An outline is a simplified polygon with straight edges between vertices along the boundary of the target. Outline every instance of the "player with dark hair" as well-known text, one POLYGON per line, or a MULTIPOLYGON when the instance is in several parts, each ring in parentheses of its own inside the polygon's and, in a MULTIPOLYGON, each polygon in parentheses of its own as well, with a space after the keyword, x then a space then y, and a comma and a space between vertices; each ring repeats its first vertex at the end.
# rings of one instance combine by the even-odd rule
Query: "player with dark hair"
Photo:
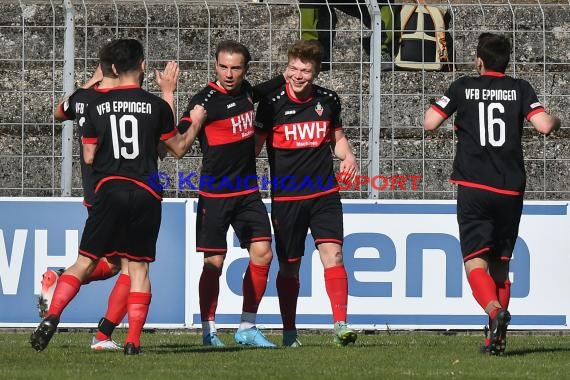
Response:
POLYGON ((188 113, 196 105, 205 106, 208 115, 198 137, 203 155, 200 179, 196 227, 197 251, 204 253, 204 266, 199 282, 199 298, 204 346, 224 347, 216 331, 215 317, 219 293, 219 281, 227 251, 226 235, 230 225, 233 227, 242 247, 248 249, 250 260, 243 281, 243 305, 240 325, 233 338, 240 344, 261 347, 275 347, 256 326, 256 317, 259 305, 265 292, 272 255, 271 246, 271 229, 267 213, 259 192, 256 174, 254 134, 254 103, 258 98, 258 92, 266 92, 268 88, 275 88, 285 82, 282 75, 253 88, 245 78, 251 57, 247 47, 235 41, 222 41, 217 46, 215 56, 216 82, 210 82, 190 100, 188 108, 177 126, 182 133, 193 120, 188 113))
POLYGON ((319 72, 322 56, 322 48, 319 42, 300 40, 289 49, 285 84, 271 93, 259 105, 256 118, 257 136, 256 153, 259 153, 266 139, 270 168, 273 181, 271 190, 272 204, 271 216, 276 240, 276 251, 279 261, 279 271, 276 282, 283 324, 283 346, 299 347, 295 322, 297 301, 299 292, 299 270, 304 252, 306 235, 310 228, 324 268, 325 286, 331 303, 334 325, 334 342, 342 346, 355 342, 357 334, 347 327, 347 313, 348 283, 342 255, 343 231, 343 217, 338 185, 333 172, 331 149, 340 161, 340 172, 350 180, 357 172, 356 158, 342 129, 340 98, 336 92, 316 85, 313 82, 319 72), (291 177, 298 185, 285 184, 281 179, 291 177))
POLYGON ((435 130, 456 111, 455 126, 458 141, 450 183, 458 184, 457 201, 457 215, 461 248, 467 277, 475 299, 489 316, 490 330, 483 350, 492 355, 502 355, 506 346, 506 332, 511 319, 508 309, 510 298, 509 264, 517 237, 522 210, 526 178, 521 142, 524 118, 528 120, 539 133, 547 134, 560 127, 560 120, 546 113, 533 88, 527 81, 504 75, 510 59, 511 46, 509 40, 503 36, 484 32, 479 38, 476 54, 476 66, 479 76, 465 76, 453 82, 443 97, 436 101, 426 112, 423 124, 425 130, 435 130))
POLYGON ((59 279, 47 315, 31 335, 31 346, 39 351, 46 348, 58 325, 62 311, 76 295, 82 283, 89 275, 102 257, 118 256, 128 258, 128 270, 131 280, 127 303, 129 328, 125 341, 124 354, 129 355, 140 354, 140 335, 147 316, 151 297, 150 280, 148 276, 149 263, 155 261, 156 245, 161 217, 161 193, 148 186, 148 176, 157 171, 157 147, 160 139, 178 159, 183 156, 194 139, 205 116, 204 108, 197 106, 191 113, 193 123, 184 135, 180 135, 174 127, 174 119, 172 109, 166 101, 140 88, 140 83, 145 67, 145 63, 142 45, 131 38, 112 41, 109 47, 113 60, 112 69, 118 80, 117 86, 111 89, 99 90, 104 93, 89 105, 82 133, 84 161, 93 166, 96 198, 84 229, 76 262, 59 279))
MULTIPOLYGON (((83 284, 87 284, 93 281, 104 280, 121 272, 109 296, 107 313, 99 322, 98 330, 91 343, 91 350, 119 350, 123 348, 112 340, 111 336, 114 330, 123 319, 127 311, 127 299, 130 288, 130 278, 128 274, 128 259, 116 256, 102 258, 98 261, 97 265, 83 284)), ((117 77, 112 70, 113 58, 109 48, 112 44, 108 43, 101 48, 99 53, 100 61, 93 76, 82 86, 60 102, 54 110, 54 117, 58 120, 76 120, 81 136, 81 131, 85 122, 88 105, 104 93, 104 90, 114 87, 117 81, 117 77)), ((58 270, 48 269, 42 276, 42 287, 38 302, 38 306, 40 317, 44 318, 49 308, 59 276, 63 273, 63 269, 58 270)), ((176 63, 172 61, 167 63, 163 72, 156 71, 157 82, 164 96, 173 109, 173 92, 175 88, 178 71, 176 63)), ((92 167, 84 162, 82 147, 80 151, 80 161, 84 199, 84 203, 89 213, 95 201, 92 167)))
MULTIPOLYGON (((103 280, 111 277, 122 271, 109 297, 108 308, 106 315, 107 319, 102 318, 99 324, 107 334, 98 331, 91 343, 91 348, 95 350, 117 350, 122 348, 110 338, 115 327, 123 318, 126 313, 126 299, 130 286, 130 279, 127 266, 119 257, 110 257, 99 260, 96 266, 82 284, 87 284, 93 281, 103 280), (105 321, 116 321, 116 324, 110 324, 105 321)), ((54 110, 54 117, 59 121, 76 120, 80 135, 85 122, 85 117, 88 105, 102 94, 96 90, 110 89, 116 85, 116 77, 111 70, 112 61, 106 61, 112 58, 106 52, 110 44, 106 44, 99 51, 100 62, 91 78, 82 86, 60 102, 54 110)), ((42 287, 38 302, 38 306, 40 317, 44 318, 50 306, 54 290, 60 275, 64 272, 63 268, 59 270, 48 269, 42 276, 42 287)), ((82 147, 80 150, 80 163, 84 198, 83 202, 89 213, 95 201, 94 185, 92 177, 92 167, 84 163, 82 147)))

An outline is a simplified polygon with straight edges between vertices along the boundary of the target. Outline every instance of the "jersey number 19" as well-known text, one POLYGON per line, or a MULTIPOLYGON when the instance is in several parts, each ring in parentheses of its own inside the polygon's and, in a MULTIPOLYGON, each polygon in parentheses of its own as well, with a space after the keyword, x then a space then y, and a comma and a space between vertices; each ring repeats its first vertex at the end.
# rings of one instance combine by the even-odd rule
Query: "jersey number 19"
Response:
POLYGON ((487 141, 491 146, 498 147, 502 146, 505 142, 505 122, 499 117, 495 117, 495 111, 501 114, 505 113, 504 106, 500 103, 490 103, 486 108, 483 102, 478 102, 479 110, 479 122, 480 142, 481 146, 486 146, 487 141))
POLYGON ((119 118, 118 127, 117 126, 117 120, 116 115, 110 115, 113 148, 114 158, 118 160, 121 156, 125 159, 135 159, 139 154, 138 131, 138 120, 132 115, 124 115, 119 118), (123 145, 128 144, 132 145, 130 152, 127 146, 120 146, 120 141, 123 145), (127 123, 130 123, 130 135, 127 134, 127 123))

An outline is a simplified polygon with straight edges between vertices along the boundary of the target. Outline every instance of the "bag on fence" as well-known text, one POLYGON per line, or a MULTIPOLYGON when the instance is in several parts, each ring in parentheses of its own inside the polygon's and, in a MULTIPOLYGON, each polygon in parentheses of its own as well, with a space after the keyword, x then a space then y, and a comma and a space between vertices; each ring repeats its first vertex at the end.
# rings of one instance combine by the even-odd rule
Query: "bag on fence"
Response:
POLYGON ((450 58, 453 56, 452 49, 453 42, 450 35, 446 30, 449 24, 450 16, 446 6, 427 6, 424 1, 420 0, 418 4, 403 5, 396 20, 396 29, 400 36, 395 41, 395 64, 399 69, 410 70, 446 71, 451 70, 450 58))

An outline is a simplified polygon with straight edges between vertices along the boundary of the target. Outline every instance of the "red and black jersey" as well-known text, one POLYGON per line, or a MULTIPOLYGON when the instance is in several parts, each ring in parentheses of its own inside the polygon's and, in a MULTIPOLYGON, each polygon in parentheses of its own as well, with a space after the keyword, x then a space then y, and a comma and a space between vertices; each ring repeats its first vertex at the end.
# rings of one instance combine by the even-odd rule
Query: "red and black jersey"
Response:
POLYGON ((93 164, 93 174, 97 182, 97 187, 109 180, 128 180, 138 184, 148 190, 159 199, 161 194, 148 185, 149 177, 158 171, 157 159, 158 159, 157 147, 159 140, 167 140, 175 135, 177 131, 174 126, 174 119, 172 111, 167 102, 135 85, 96 91, 105 93, 90 104, 84 126, 82 139, 85 144, 98 144, 93 164))
POLYGON ((207 118, 198 136, 203 156, 200 177, 199 194, 211 197, 228 197, 246 194, 258 191, 255 162, 254 121, 254 104, 264 95, 284 84, 284 77, 280 75, 253 87, 245 79, 238 90, 229 92, 212 81, 191 99, 187 108, 180 120, 177 128, 183 133, 188 129, 191 124, 190 112, 196 104, 204 106, 207 112, 207 118))
MULTIPOLYGON (((93 88, 85 89, 79 88, 68 97, 60 106, 61 110, 65 116, 67 120, 76 120, 79 130, 79 136, 82 136, 82 131, 85 121, 85 117, 88 105, 102 94, 98 92, 93 88)), ((95 185, 92 173, 92 167, 84 163, 83 152, 80 139, 80 163, 84 196, 84 204, 89 207, 89 206, 93 205, 95 197, 94 190, 95 185)))
POLYGON ((254 119, 253 91, 251 85, 245 80, 238 90, 230 92, 213 82, 209 82, 207 86, 195 95, 191 100, 178 125, 179 132, 184 133, 191 124, 190 112, 197 103, 206 108, 207 118, 198 136, 203 156, 200 176, 199 193, 205 196, 217 196, 226 197, 246 194, 254 192, 258 189, 256 174, 253 117, 254 119))
POLYGON ((333 173, 332 142, 335 138, 335 131, 342 129, 341 114, 341 106, 339 96, 333 91, 313 85, 313 94, 307 99, 299 100, 290 95, 289 86, 286 84, 270 94, 258 107, 256 119, 256 132, 267 136, 267 145, 271 174, 272 199, 277 200, 291 200, 306 199, 321 196, 338 190, 338 185, 333 173))
POLYGON ((433 103, 432 108, 446 118, 457 112, 455 123, 458 140, 451 182, 466 186, 476 187, 508 195, 518 195, 523 193, 525 189, 526 179, 521 142, 524 118, 530 119, 533 115, 545 111, 533 89, 527 81, 510 77, 500 73, 488 72, 484 75, 476 77, 463 77, 453 82, 443 97, 433 103))

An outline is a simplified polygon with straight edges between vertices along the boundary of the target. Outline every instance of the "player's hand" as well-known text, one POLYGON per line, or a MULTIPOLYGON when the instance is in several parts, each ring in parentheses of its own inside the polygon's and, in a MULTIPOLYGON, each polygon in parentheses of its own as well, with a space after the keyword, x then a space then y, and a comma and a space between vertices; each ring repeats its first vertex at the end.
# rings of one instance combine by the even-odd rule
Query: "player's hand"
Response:
POLYGON ((350 153, 346 155, 345 159, 340 162, 339 172, 343 174, 345 179, 352 181, 358 172, 358 168, 356 158, 354 154, 350 153))
POLYGON ((174 61, 169 61, 166 65, 163 71, 155 70, 156 80, 158 85, 163 93, 172 93, 176 90, 178 78, 179 78, 180 72, 178 64, 174 61))
POLYGON ((207 113, 206 109, 202 106, 197 104, 194 107, 190 112, 190 119, 198 124, 199 128, 203 125, 207 117, 207 113))
POLYGON ((81 87, 86 89, 92 87, 99 83, 103 79, 103 75, 102 71, 101 66, 102 65, 98 64, 92 76, 92 77, 81 87))

